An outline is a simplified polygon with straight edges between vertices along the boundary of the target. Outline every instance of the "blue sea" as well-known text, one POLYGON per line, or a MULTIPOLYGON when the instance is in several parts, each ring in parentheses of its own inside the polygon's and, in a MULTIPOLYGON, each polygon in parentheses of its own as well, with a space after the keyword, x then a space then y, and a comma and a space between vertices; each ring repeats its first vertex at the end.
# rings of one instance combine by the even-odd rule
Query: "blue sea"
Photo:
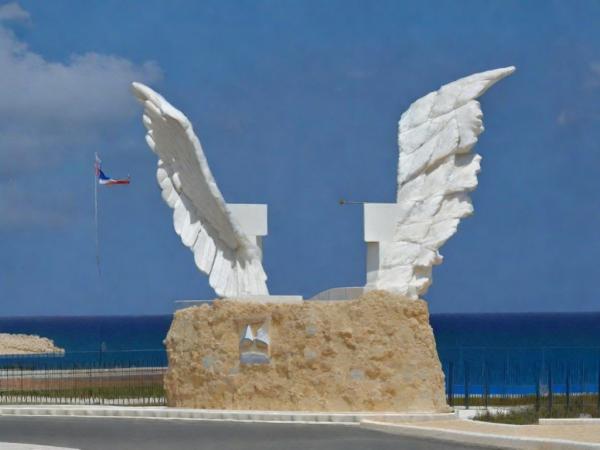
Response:
MULTIPOLYGON (((455 384, 455 392, 460 392, 464 383, 472 383, 482 389, 487 382, 493 390, 509 389, 514 392, 520 389, 530 391, 539 377, 548 378, 548 370, 554 370, 554 380, 560 380, 568 374, 574 380, 579 382, 582 390, 587 386, 597 386, 600 381, 600 313, 531 313, 523 314, 434 314, 430 318, 436 339, 438 351, 448 382, 455 384)), ((104 365, 156 366, 167 364, 163 343, 172 319, 171 315, 155 316, 41 317, 0 318, 0 332, 34 334, 50 338, 67 352, 63 357, 0 357, 0 366, 38 367, 104 365)))
POLYGON ((166 365, 166 357, 163 343, 172 319, 172 315, 159 315, 157 316, 85 316, 0 318, 0 332, 33 334, 52 339, 57 346, 65 349, 65 355, 61 357, 0 357, 0 365, 51 366, 88 365, 92 364, 105 365, 116 365, 149 366, 166 365))

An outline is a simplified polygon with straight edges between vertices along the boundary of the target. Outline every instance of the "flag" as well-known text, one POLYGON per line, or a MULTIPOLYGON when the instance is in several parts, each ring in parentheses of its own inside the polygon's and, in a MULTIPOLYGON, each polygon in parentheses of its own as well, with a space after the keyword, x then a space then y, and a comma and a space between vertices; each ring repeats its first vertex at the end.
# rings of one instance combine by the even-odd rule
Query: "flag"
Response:
POLYGON ((121 179, 115 179, 108 176, 102 171, 101 166, 101 161, 96 154, 95 166, 95 170, 96 176, 100 185, 106 185, 110 186, 115 185, 125 185, 130 184, 130 177, 125 178, 121 179))

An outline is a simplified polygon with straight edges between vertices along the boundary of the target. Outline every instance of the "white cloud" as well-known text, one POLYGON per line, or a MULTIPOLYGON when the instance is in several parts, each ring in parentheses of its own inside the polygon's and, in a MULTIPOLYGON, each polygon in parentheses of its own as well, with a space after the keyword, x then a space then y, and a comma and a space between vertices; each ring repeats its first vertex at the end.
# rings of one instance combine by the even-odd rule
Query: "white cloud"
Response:
POLYGON ((16 2, 12 2, 0 6, 0 21, 8 21, 12 20, 17 21, 29 21, 30 17, 29 13, 25 10, 16 2))
MULTIPOLYGON (((157 64, 151 61, 138 64, 118 56, 91 52, 73 55, 65 62, 51 61, 29 49, 26 43, 16 37, 12 31, 0 22, 0 182, 11 178, 21 185, 19 178, 25 174, 46 171, 52 164, 66 160, 69 155, 89 151, 91 147, 105 143, 108 135, 113 145, 118 145, 119 136, 115 136, 120 125, 140 113, 138 107, 129 90, 130 83, 135 80, 151 83, 161 78, 161 71, 157 64)), ((23 209, 24 202, 17 202, 17 195, 13 193, 9 196, 0 189, 0 228, 10 218, 11 224, 21 220, 38 221, 39 215, 30 209, 23 209)), ((15 2, 0 7, 0 19, 27 19, 30 15, 15 2)))
POLYGON ((116 124, 136 113, 136 105, 129 91, 130 81, 137 80, 150 82, 160 78, 160 71, 156 63, 150 62, 137 65, 126 59, 115 56, 92 53, 72 56, 67 63, 52 62, 33 52, 9 30, 0 26, 0 112, 0 173, 7 170, 26 169, 30 163, 48 158, 50 152, 64 152, 65 147, 74 144, 80 145, 94 141, 102 129, 112 124, 116 124))
POLYGON ((39 55, 32 52, 8 30, 0 28, 0 67, 2 67, 0 89, 0 118, 16 123, 31 122, 49 125, 53 128, 60 124, 91 126, 116 121, 131 114, 136 107, 128 90, 131 81, 136 80, 154 81, 161 75, 156 63, 148 62, 137 66, 128 60, 114 56, 91 53, 80 55, 73 55, 66 64, 47 61, 39 55))

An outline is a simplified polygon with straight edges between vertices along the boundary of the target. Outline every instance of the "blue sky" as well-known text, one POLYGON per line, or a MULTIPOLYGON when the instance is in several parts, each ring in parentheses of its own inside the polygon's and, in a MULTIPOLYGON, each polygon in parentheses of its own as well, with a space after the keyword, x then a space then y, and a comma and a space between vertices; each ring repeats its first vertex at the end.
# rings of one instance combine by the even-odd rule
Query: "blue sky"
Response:
POLYGON ((463 221, 457 234, 441 249, 446 261, 434 269, 434 284, 425 297, 433 312, 564 311, 600 310, 600 122, 600 2, 444 1, 387 2, 315 1, 96 1, 51 1, 0 3, 0 315, 147 314, 171 312, 175 299, 211 298, 215 295, 172 229, 171 210, 162 202, 155 179, 156 157, 146 148, 140 110, 127 89, 132 80, 147 82, 189 116, 201 140, 215 178, 228 202, 269 203, 269 235, 265 242, 265 263, 271 293, 312 295, 329 287, 365 284, 365 260, 361 207, 338 207, 339 197, 376 202, 394 202, 397 164, 396 121, 411 102, 444 83, 481 70, 516 64, 518 71, 482 97, 485 130, 476 149, 483 157, 479 188, 473 195, 476 215, 463 221), (110 176, 132 175, 130 187, 100 190, 101 279, 95 268, 93 212, 93 152, 100 153, 110 176))

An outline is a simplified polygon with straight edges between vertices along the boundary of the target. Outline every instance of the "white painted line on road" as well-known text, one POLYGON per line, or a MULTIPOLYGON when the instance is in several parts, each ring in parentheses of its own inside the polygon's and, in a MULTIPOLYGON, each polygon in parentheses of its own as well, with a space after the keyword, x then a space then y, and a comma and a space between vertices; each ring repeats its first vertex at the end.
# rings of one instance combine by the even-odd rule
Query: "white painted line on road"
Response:
POLYGON ((32 444, 14 443, 0 442, 0 450, 79 450, 77 449, 42 445, 32 444))

